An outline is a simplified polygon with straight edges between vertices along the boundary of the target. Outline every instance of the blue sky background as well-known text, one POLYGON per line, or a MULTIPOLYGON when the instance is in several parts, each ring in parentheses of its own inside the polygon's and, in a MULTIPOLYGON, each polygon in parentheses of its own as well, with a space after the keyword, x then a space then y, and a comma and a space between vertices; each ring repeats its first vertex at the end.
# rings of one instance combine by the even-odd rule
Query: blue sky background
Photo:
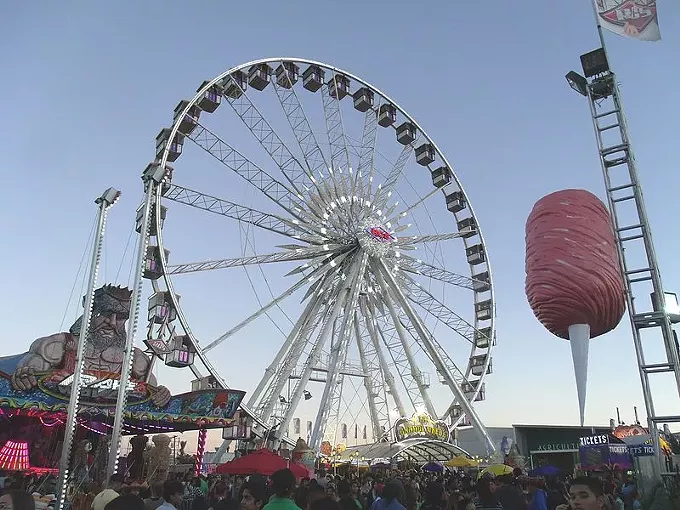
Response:
MULTIPOLYGON (((572 92, 563 78, 567 70, 580 68, 579 55, 599 45, 589 1, 472 2, 220 2, 208 0, 192 4, 177 1, 117 2, 7 3, 0 18, 0 90, 4 127, 0 141, 3 193, 0 202, 0 230, 4 239, 1 306, 5 330, 0 356, 25 350, 35 337, 58 331, 95 211, 92 201, 108 185, 122 189, 123 197, 111 214, 102 276, 112 281, 122 260, 121 282, 125 284, 132 257, 122 255, 141 194, 141 172, 154 155, 156 133, 172 121, 172 110, 180 99, 191 97, 200 83, 235 65, 264 56, 299 56, 331 63, 363 78, 392 96, 425 127, 452 163, 472 201, 488 245, 497 288, 498 338, 493 375, 487 381, 488 400, 478 407, 488 425, 519 423, 577 423, 578 412, 568 344, 551 336, 534 318, 524 296, 524 222, 535 201, 552 190, 580 186, 603 196, 603 185, 586 101, 572 92)), ((666 289, 680 292, 680 272, 677 268, 677 134, 680 39, 680 4, 667 0, 658 1, 663 41, 646 44, 606 34, 611 63, 620 81, 666 289)), ((629 422, 634 404, 644 413, 629 326, 626 319, 617 330, 593 342, 591 352, 587 423, 606 424, 618 404, 629 422)), ((242 343, 220 351, 220 369, 233 385, 249 390, 257 383, 259 370, 249 370, 250 345, 242 343)), ((670 414, 679 401, 669 380, 655 385, 660 412, 670 414)), ((277 347, 264 341, 254 352, 264 355, 277 347)), ((213 314, 215 332, 226 329, 222 318, 213 314)), ((171 389, 182 390, 188 376, 170 384, 171 389)), ((74 307, 67 314, 66 329, 76 314, 74 307)), ((201 296, 182 295, 189 302, 201 296)))

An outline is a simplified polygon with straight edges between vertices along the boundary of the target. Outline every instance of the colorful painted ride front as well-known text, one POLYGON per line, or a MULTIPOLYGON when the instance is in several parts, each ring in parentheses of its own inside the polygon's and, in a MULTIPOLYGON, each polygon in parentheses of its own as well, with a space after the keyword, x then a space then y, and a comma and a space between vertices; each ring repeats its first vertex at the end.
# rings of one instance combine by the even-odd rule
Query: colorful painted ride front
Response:
MULTIPOLYGON (((0 359, 0 447, 10 441, 28 443, 31 466, 52 467, 57 463, 72 383, 76 357, 75 347, 80 333, 81 316, 67 332, 55 334, 35 340, 26 353, 0 359)), ((130 290, 107 285, 96 290, 90 330, 84 354, 85 365, 80 400, 77 440, 90 439, 95 446, 92 455, 96 457, 99 450, 106 450, 108 446, 105 440, 110 432, 116 412, 115 405, 127 335, 125 326, 130 312, 130 290)), ((234 415, 245 393, 239 390, 207 389, 173 396, 167 388, 157 383, 151 371, 153 359, 135 347, 131 379, 128 389, 128 403, 124 411, 125 422, 124 433, 131 434, 182 431, 232 426, 234 415)))

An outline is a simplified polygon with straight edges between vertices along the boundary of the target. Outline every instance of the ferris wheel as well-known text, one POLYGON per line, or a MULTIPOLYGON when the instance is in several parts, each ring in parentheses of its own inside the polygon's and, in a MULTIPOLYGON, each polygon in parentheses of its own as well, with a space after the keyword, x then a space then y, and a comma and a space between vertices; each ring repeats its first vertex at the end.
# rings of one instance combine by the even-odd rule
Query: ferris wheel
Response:
POLYGON ((288 442, 287 431, 300 405, 313 406, 310 445, 317 450, 323 440, 335 441, 342 420, 354 421, 364 412, 374 441, 390 440, 395 420, 422 411, 455 427, 469 421, 494 448, 472 404, 485 398, 484 378, 492 371, 495 308, 491 272, 484 240, 467 196, 446 157, 413 118, 381 91, 350 73, 324 63, 294 58, 268 58, 239 65, 202 84, 193 98, 177 104, 172 127, 163 129, 157 137, 156 158, 146 172, 162 169, 164 179, 147 182, 147 203, 138 210, 138 227, 147 246, 143 277, 152 280, 147 347, 172 367, 190 367, 197 377, 210 377, 218 386, 241 385, 221 375, 229 364, 257 364, 247 351, 265 331, 277 348, 261 366, 262 378, 242 408, 269 437, 288 442), (203 284, 221 289, 221 309, 210 317, 213 324, 237 308, 242 315, 211 338, 198 338, 206 308, 215 304, 203 284), (193 248, 207 255, 196 258, 193 248), (244 311, 250 295, 252 309, 244 311))

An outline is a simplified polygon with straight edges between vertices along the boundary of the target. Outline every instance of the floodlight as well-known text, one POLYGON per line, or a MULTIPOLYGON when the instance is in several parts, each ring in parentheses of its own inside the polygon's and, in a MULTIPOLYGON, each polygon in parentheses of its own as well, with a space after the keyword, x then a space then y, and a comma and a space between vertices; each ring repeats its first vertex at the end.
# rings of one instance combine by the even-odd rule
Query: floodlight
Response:
POLYGON ((104 191, 100 197, 95 200, 95 203, 98 204, 104 203, 108 207, 113 205, 117 201, 120 196, 121 192, 112 187, 104 191))
POLYGON ((575 71, 571 71, 564 75, 571 88, 583 96, 587 96, 587 83, 586 79, 575 71))
POLYGON ((678 298, 676 294, 671 292, 664 292, 664 302, 661 307, 657 302, 655 293, 651 294, 653 309, 656 311, 664 311, 667 315, 672 323, 680 323, 680 305, 678 302, 678 298))
POLYGON ((580 56, 580 58, 585 78, 589 78, 609 71, 609 67, 606 54, 603 48, 600 48, 580 56))

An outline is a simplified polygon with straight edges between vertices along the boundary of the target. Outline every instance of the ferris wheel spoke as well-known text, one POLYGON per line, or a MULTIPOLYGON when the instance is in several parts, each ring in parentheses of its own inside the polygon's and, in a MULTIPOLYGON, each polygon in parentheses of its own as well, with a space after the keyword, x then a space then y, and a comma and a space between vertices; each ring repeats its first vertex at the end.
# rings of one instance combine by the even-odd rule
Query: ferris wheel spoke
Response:
POLYGON ((384 291, 382 296, 398 336, 412 375, 415 380, 425 408, 432 417, 437 416, 436 410, 428 393, 429 383, 420 369, 413 353, 407 333, 407 331, 398 314, 395 306, 388 292, 387 286, 383 286, 384 291))
POLYGON ((285 291, 235 326, 224 333, 203 348, 203 352, 207 352, 217 346, 249 324, 256 320, 270 309, 276 306, 298 290, 309 283, 311 277, 305 276, 285 291))
POLYGON ((385 283, 389 290, 411 321, 424 347, 442 378, 460 404, 464 412, 468 416, 476 431, 490 448, 495 448, 493 441, 488 434, 472 405, 466 398, 462 390, 456 381, 454 376, 441 355, 432 341, 431 336, 427 331, 419 316, 413 309, 392 274, 387 268, 382 261, 374 261, 373 266, 375 271, 379 272, 381 283, 385 283))
MULTIPOLYGON (((404 387, 407 396, 412 406, 413 410, 425 408, 421 393, 418 380, 411 370, 411 366, 400 338, 397 333, 394 323, 385 315, 381 315, 373 321, 376 334, 382 342, 381 351, 383 346, 386 349, 404 387)), ((400 412, 401 416, 406 416, 407 414, 398 392, 392 396, 396 395, 399 401, 395 399, 395 403, 400 412)))
POLYGON ((385 205, 403 172, 403 170, 414 151, 415 145, 418 139, 404 146, 400 154, 383 183, 378 185, 372 202, 376 209, 382 209, 385 205))
POLYGON ((475 333, 480 333, 470 323, 458 315, 418 283, 413 280, 408 276, 404 275, 402 282, 405 291, 409 300, 418 305, 425 311, 433 316, 435 320, 443 324, 463 338, 473 346, 475 342, 475 333))
POLYGON ((227 101, 243 123, 250 131, 281 171, 298 195, 313 185, 310 170, 305 168, 291 152, 250 99, 247 92, 242 87, 242 94, 224 95, 227 101))
POLYGON ((400 257, 399 268, 407 272, 424 276, 442 282, 466 289, 479 291, 489 289, 489 284, 488 279, 484 280, 480 278, 473 278, 455 273, 401 253, 400 257))
POLYGON ((409 247, 415 244, 430 243, 444 241, 464 237, 470 235, 469 232, 457 232, 453 233, 438 234, 424 235, 420 235, 401 237, 397 238, 395 245, 402 249, 409 249, 409 247))
POLYGON ((169 200, 247 223, 284 236, 304 240, 314 244, 323 240, 313 233, 313 228, 297 220, 288 220, 275 215, 259 211, 255 209, 209 195, 177 185, 171 184, 163 197, 169 200))
POLYGON ((309 121, 300 102, 294 86, 290 81, 290 77, 287 72, 285 75, 288 82, 288 87, 283 87, 275 79, 272 83, 274 87, 278 98, 299 147, 312 174, 310 179, 316 186, 316 178, 323 176, 322 172, 328 169, 329 165, 312 129, 309 121))
MULTIPOLYGON (((365 204, 363 199, 370 196, 371 183, 373 179, 374 159, 375 149, 377 138, 378 115, 375 109, 371 108, 365 112, 364 122, 358 157, 359 162, 354 177, 353 188, 351 193, 352 197, 356 196, 361 199, 359 204, 353 203, 351 209, 353 215, 358 207, 360 210, 357 220, 360 221, 364 219, 365 215, 365 204), (366 173, 367 178, 363 178, 366 173)), ((377 106, 379 109, 379 102, 377 106)))
POLYGON ((186 263, 177 265, 168 266, 167 270, 167 274, 179 274, 236 267, 300 260, 316 259, 318 257, 326 257, 336 252, 347 249, 339 245, 325 245, 307 249, 299 249, 262 255, 257 255, 242 257, 186 263))
POLYGON ((341 366, 345 363, 352 334, 352 328, 351 321, 357 308, 361 285, 368 262, 368 255, 363 252, 355 257, 359 259, 353 262, 359 266, 358 270, 351 283, 346 304, 344 308, 339 331, 335 344, 331 344, 331 355, 329 363, 329 370, 321 401, 330 405, 322 405, 318 410, 311 437, 310 446, 317 449, 320 445, 328 418, 336 399, 340 398, 338 392, 342 390, 342 385, 337 384, 341 366))
POLYGON ((364 388, 367 396, 368 407, 374 438, 379 439, 379 430, 378 426, 382 422, 380 414, 388 416, 389 410, 387 405, 386 394, 384 394, 385 383, 382 373, 381 367, 368 357, 368 353, 371 353, 372 348, 365 323, 357 311, 354 311, 354 333, 361 366, 362 370, 366 375, 363 379, 364 388))
POLYGON ((435 188, 425 195, 421 197, 415 202, 405 209, 397 214, 393 216, 387 215, 390 219, 388 221, 395 224, 399 224, 402 220, 415 210, 421 206, 424 205, 427 200, 441 191, 446 197, 446 193, 444 190, 448 185, 448 184, 439 188, 435 188))
MULTIPOLYGON (((354 285, 357 284, 357 276, 359 272, 360 265, 357 261, 353 261, 351 265, 347 270, 349 274, 344 280, 340 279, 337 283, 337 289, 332 309, 324 321, 317 339, 310 351, 302 368, 300 376, 296 384, 287 409, 281 424, 281 429, 286 430, 289 425, 296 408, 308 383, 315 366, 318 362, 323 349, 332 333, 333 327, 340 314, 343 309, 349 293, 354 285)), ((322 400, 322 405, 327 404, 328 400, 322 400)))
POLYGON ((250 183, 267 197, 293 216, 298 217, 295 211, 297 194, 263 170, 207 128, 200 124, 186 137, 238 175, 250 183))
MULTIPOLYGON (((467 380, 465 376, 458 366, 442 347, 435 335, 428 331, 431 340, 437 349, 439 349, 444 359, 445 363, 450 370, 458 384, 461 385, 467 380)), ((420 347, 419 337, 412 324, 403 310, 399 309, 401 319, 405 329, 413 340, 413 346, 417 347, 418 351, 424 353, 432 361, 428 352, 420 347)))
POLYGON ((314 331, 330 311, 330 305, 324 303, 319 295, 310 301, 298 320, 280 351, 267 369, 263 378, 249 401, 249 406, 257 409, 262 419, 266 421, 270 419, 278 398, 292 374, 300 358, 314 331))
MULTIPOLYGON (((395 381, 380 344, 378 336, 378 327, 376 323, 375 314, 371 305, 368 300, 364 298, 359 301, 359 309, 366 325, 369 337, 371 341, 364 349, 367 354, 373 352, 378 362, 383 379, 384 378, 395 406, 399 412, 399 416, 406 416, 406 409, 403 404, 395 381)), ((380 423, 388 423, 387 430, 389 430, 390 417, 388 407, 380 423)), ((387 399, 385 404, 387 407, 387 399)), ((388 395, 385 395, 386 400, 388 395)))
MULTIPOLYGON (((349 176, 350 166, 350 159, 339 102, 338 97, 332 97, 329 90, 329 85, 327 84, 322 87, 322 98, 326 129, 331 153, 331 166, 329 169, 336 194, 336 199, 349 195, 349 189, 346 185, 343 173, 343 169, 349 176)), ((336 80, 335 76, 331 79, 336 80)))

